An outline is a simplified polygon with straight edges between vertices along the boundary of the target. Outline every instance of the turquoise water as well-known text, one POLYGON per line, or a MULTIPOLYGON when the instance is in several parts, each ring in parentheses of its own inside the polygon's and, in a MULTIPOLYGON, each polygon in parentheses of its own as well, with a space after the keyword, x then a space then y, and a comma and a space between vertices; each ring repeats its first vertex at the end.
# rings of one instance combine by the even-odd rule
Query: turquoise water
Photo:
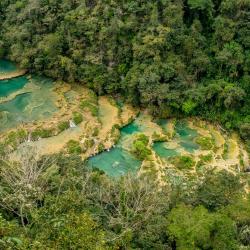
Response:
POLYGON ((15 78, 8 80, 4 80, 0 81, 0 97, 6 97, 11 94, 21 89, 25 86, 26 83, 28 83, 28 79, 25 77, 17 77, 19 78, 15 78))
POLYGON ((121 133, 125 135, 131 135, 135 133, 141 132, 141 130, 139 126, 137 126, 139 125, 135 123, 135 121, 126 126, 121 129, 121 133))
POLYGON ((50 79, 42 77, 33 76, 29 80, 26 76, 13 79, 0 81, 0 97, 7 97, 11 94, 21 89, 31 80, 35 87, 30 93, 26 93, 18 95, 13 99, 9 101, 0 104, 0 132, 9 129, 16 127, 21 124, 24 123, 42 119, 47 118, 53 115, 53 113, 57 111, 54 101, 55 99, 55 95, 52 90, 53 88, 53 83, 50 79))
POLYGON ((155 142, 153 146, 153 149, 156 153, 158 155, 162 158, 167 158, 171 157, 176 156, 179 154, 176 150, 177 149, 173 149, 167 148, 167 143, 163 142, 155 142))
POLYGON ((175 129, 176 131, 176 138, 180 140, 180 144, 187 152, 192 153, 196 150, 199 149, 199 145, 195 143, 195 139, 198 135, 197 131, 188 127, 187 123, 183 122, 179 121, 181 122, 177 122, 175 129))
POLYGON ((168 123, 168 120, 164 119, 158 119, 156 122, 163 130, 165 133, 168 132, 166 127, 168 123))
POLYGON ((141 162, 132 156, 129 152, 125 150, 122 147, 118 146, 117 147, 112 149, 108 152, 106 151, 99 154, 93 157, 88 160, 88 166, 94 168, 94 167, 104 171, 104 172, 110 176, 116 177, 119 176, 123 175, 129 172, 136 172, 140 166, 141 162))
POLYGON ((199 147, 195 142, 191 141, 181 141, 180 144, 187 152, 192 153, 196 150, 200 149, 199 148, 199 147))
MULTIPOLYGON (((88 165, 93 168, 97 168, 102 170, 109 175, 114 177, 122 175, 128 172, 136 172, 142 163, 132 155, 129 151, 125 149, 126 142, 133 138, 134 134, 142 132, 144 128, 138 124, 137 119, 135 121, 126 126, 121 129, 121 136, 119 141, 116 147, 112 149, 108 152, 106 151, 95 156, 89 159, 88 165)), ((176 148, 169 148, 167 142, 155 142, 153 146, 153 150, 162 158, 168 159, 170 157, 176 156, 182 154, 180 153, 184 148, 187 152, 191 153, 198 149, 198 145, 193 140, 198 136, 198 132, 188 127, 187 123, 183 122, 178 122, 176 126, 176 135, 173 139, 177 144, 176 148)), ((166 130, 167 120, 160 120, 156 122, 166 130)))
POLYGON ((187 140, 194 139, 198 135, 197 131, 188 127, 187 123, 183 121, 179 121, 179 123, 178 121, 175 127, 176 132, 180 137, 183 140, 187 140))
MULTIPOLYGON (((190 128, 189 128, 187 123, 183 121, 181 121, 177 123, 175 127, 176 135, 172 140, 176 142, 177 142, 177 147, 173 149, 172 148, 168 148, 168 144, 165 142, 155 142, 153 146, 153 149, 156 153, 158 155, 162 158, 167 158, 179 155, 183 148, 187 153, 192 153, 200 147, 195 143, 195 139, 198 135, 197 131, 190 128)), ((166 133, 166 128, 167 120, 162 119, 157 121, 157 124, 161 126, 166 133)))
POLYGON ((18 116, 21 115, 25 115, 23 114, 26 106, 28 105, 31 94, 30 93, 26 93, 24 94, 23 94, 16 96, 16 98, 8 102, 7 102, 0 104, 0 112, 4 111, 10 113, 11 116, 13 114, 18 120, 18 116))
POLYGON ((127 150, 125 148, 124 142, 127 140, 125 139, 129 137, 133 134, 140 132, 139 126, 134 122, 126 126, 121 129, 121 136, 118 143, 115 148, 112 148, 109 152, 107 151, 101 153, 93 157, 88 160, 88 166, 102 170, 107 174, 114 177, 120 176, 125 174, 129 172, 136 172, 139 168, 142 162, 137 159, 127 150))
POLYGON ((0 74, 2 73, 6 73, 14 71, 17 69, 16 65, 9 61, 8 60, 0 59, 0 74))

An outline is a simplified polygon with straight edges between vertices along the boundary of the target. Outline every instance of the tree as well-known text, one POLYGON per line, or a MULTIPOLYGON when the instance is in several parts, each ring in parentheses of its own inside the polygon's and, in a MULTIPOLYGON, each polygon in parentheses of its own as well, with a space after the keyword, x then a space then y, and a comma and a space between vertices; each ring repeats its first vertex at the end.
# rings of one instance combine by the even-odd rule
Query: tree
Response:
POLYGON ((229 218, 223 215, 218 213, 214 214, 210 214, 204 207, 200 206, 194 208, 183 205, 179 205, 171 211, 168 217, 169 221, 167 231, 171 238, 172 242, 176 244, 177 249, 183 250, 194 249, 216 249, 220 250, 237 249, 236 230, 233 221, 229 218))
POLYGON ((71 201, 73 199, 66 196, 70 195, 76 198, 75 193, 66 193, 60 197, 60 201, 56 198, 51 199, 47 198, 45 206, 40 210, 33 214, 34 220, 33 218, 34 227, 30 229, 30 242, 28 243, 32 248, 37 249, 41 248, 52 249, 106 249, 105 244, 105 235, 104 233, 90 215, 85 212, 74 209, 74 203, 69 206, 63 203, 71 201))
POLYGON ((239 176, 236 176, 227 171, 223 170, 218 172, 213 171, 209 171, 205 174, 204 179, 197 188, 196 195, 196 203, 203 205, 208 209, 213 211, 227 205, 232 203, 239 197, 240 197, 243 191, 243 186, 240 180, 239 176))
POLYGON ((22 225, 25 226, 28 221, 31 211, 37 206, 39 201, 42 201, 49 187, 49 181, 52 176, 57 172, 57 167, 49 159, 45 158, 40 161, 37 160, 36 155, 33 150, 26 148, 21 154, 17 162, 12 162, 5 160, 1 160, 0 164, 1 164, 0 176, 1 180, 0 206, 4 209, 16 215, 20 218, 22 225))

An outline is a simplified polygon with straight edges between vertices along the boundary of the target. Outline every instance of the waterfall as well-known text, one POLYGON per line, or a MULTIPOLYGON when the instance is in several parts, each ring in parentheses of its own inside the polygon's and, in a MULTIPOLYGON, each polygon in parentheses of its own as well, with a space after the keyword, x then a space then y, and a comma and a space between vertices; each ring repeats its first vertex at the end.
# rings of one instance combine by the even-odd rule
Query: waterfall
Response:
POLYGON ((72 121, 74 120, 70 120, 69 123, 70 124, 70 128, 75 128, 76 126, 76 124, 72 121))
POLYGON ((31 133, 29 133, 28 136, 27 142, 31 142, 31 133))

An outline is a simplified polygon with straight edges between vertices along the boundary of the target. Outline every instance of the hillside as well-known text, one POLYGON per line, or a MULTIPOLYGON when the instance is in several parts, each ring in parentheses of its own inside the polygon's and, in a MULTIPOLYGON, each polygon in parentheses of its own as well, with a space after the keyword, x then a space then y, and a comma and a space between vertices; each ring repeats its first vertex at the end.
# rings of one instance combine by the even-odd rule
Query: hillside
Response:
POLYGON ((104 250, 132 249, 181 250, 250 250, 250 0, 36 0, 0 0, 0 249, 12 250, 104 250))

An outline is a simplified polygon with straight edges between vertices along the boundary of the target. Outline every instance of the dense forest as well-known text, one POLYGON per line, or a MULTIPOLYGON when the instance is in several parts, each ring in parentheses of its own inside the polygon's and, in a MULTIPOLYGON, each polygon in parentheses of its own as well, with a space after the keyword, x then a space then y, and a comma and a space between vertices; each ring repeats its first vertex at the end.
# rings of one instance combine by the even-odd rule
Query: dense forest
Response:
POLYGON ((34 158, 34 151, 29 150, 18 166, 1 160, 0 179, 1 183, 0 202, 0 249, 87 249, 175 249, 186 250, 203 249, 230 250, 237 249, 248 250, 250 246, 250 197, 245 195, 243 184, 238 176, 225 171, 209 171, 201 178, 191 177, 177 180, 169 175, 168 184, 161 189, 147 176, 136 177, 126 176, 120 179, 111 179, 98 171, 89 171, 78 156, 66 157, 62 155, 42 159, 38 163, 34 158))
MULTIPOLYGON (((250 0, 55 0, 0 0, 0 58, 7 58, 18 63, 22 67, 34 72, 71 83, 83 84, 94 90, 98 95, 110 94, 124 98, 134 105, 149 108, 153 115, 162 117, 197 116, 221 124, 228 130, 237 130, 250 149, 250 0)), ((235 174, 225 171, 208 170, 203 176, 176 177, 173 173, 169 173, 167 184, 160 189, 147 175, 138 177, 128 175, 114 180, 98 170, 90 170, 78 155, 65 156, 60 154, 42 158, 39 162, 35 158, 35 152, 28 150, 18 164, 12 163, 2 156, 0 162, 0 249, 144 249, 217 250, 250 249, 250 195, 245 193, 243 173, 235 174)))
POLYGON ((242 137, 247 140, 250 134, 249 92, 250 86, 250 0, 186 0, 132 1, 67 0, 63 1, 59 0, 46 1, 36 0, 1 0, 0 7, 0 56, 6 56, 17 62, 23 67, 49 76, 58 79, 85 84, 92 88, 99 94, 111 94, 120 93, 133 103, 137 105, 150 107, 153 113, 162 116, 175 116, 180 114, 193 115, 198 115, 207 119, 220 122, 228 129, 239 129, 242 137))

